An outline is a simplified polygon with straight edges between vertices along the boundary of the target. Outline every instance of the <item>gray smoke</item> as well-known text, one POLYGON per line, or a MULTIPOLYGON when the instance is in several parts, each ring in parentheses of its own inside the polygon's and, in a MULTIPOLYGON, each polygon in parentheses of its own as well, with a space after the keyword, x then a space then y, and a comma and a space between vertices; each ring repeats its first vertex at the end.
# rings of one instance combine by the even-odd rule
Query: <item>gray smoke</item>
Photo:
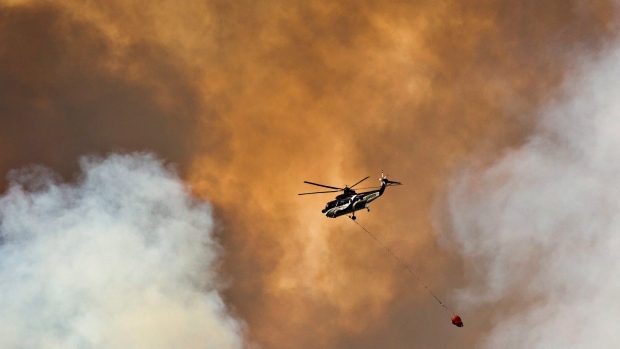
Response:
POLYGON ((0 200, 0 348, 242 348, 242 325, 229 314, 219 294, 215 269, 219 248, 211 233, 213 223, 210 205, 193 199, 174 171, 163 166, 161 161, 148 154, 112 155, 104 159, 84 158, 81 162, 83 174, 76 185, 60 183, 50 171, 35 167, 13 172, 9 176, 11 183, 8 191, 0 200))
POLYGON ((482 347, 491 348, 620 348, 620 194, 620 51, 616 49, 594 63, 583 62, 581 72, 567 82, 559 97, 541 112, 538 130, 524 145, 505 154, 498 162, 487 168, 469 169, 454 181, 448 196, 451 241, 456 243, 466 262, 466 271, 470 285, 460 295, 461 306, 471 310, 503 308, 503 313, 495 313, 495 325, 482 347))

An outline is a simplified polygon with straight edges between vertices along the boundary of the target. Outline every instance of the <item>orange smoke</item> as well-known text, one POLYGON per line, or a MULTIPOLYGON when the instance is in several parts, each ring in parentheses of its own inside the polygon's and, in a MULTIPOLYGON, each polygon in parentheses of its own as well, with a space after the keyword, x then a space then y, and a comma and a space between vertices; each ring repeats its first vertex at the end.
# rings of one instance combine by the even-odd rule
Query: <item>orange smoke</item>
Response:
POLYGON ((454 169, 474 153, 490 158, 521 141, 531 127, 532 115, 570 71, 573 56, 582 52, 597 52, 614 33, 615 14, 612 1, 514 4, 491 0, 468 4, 456 1, 336 2, 241 2, 213 1, 188 3, 133 1, 112 1, 105 6, 59 1, 45 5, 26 1, 22 4, 4 4, 0 28, 2 56, 1 77, 13 83, 0 92, 5 117, 0 126, 0 169, 6 170, 32 162, 43 162, 68 174, 75 170, 74 161, 78 154, 118 150, 151 149, 179 166, 184 177, 193 185, 195 194, 211 201, 220 220, 219 236, 226 250, 221 272, 231 283, 225 294, 227 302, 248 325, 251 340, 265 348, 388 347, 472 345, 485 333, 490 321, 481 314, 462 314, 469 330, 456 333, 443 310, 388 255, 346 218, 328 220, 319 212, 330 195, 299 197, 295 194, 313 189, 301 184, 305 180, 340 186, 371 176, 363 185, 376 185, 381 169, 406 186, 391 188, 358 219, 408 263, 448 304, 453 289, 465 282, 458 257, 437 246, 430 217, 435 199, 454 169), (13 136, 14 131, 27 136, 25 141, 13 136))

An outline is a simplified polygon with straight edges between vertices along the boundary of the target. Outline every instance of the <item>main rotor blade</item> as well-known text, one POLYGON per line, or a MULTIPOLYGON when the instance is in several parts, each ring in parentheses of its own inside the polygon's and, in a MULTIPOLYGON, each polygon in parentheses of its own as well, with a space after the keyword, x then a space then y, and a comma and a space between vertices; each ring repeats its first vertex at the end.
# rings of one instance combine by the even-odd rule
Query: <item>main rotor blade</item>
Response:
POLYGON ((342 190, 342 188, 340 188, 324 185, 307 181, 304 181, 304 183, 318 186, 337 190, 342 190))
POLYGON ((373 186, 371 187, 366 187, 360 188, 356 188, 356 191, 368 189, 378 189, 381 187, 379 186, 373 186))
POLYGON ((369 176, 368 176, 363 179, 359 181, 350 187, 351 188, 355 187, 357 185, 365 180, 369 178, 369 176))
POLYGON ((342 191, 342 189, 338 189, 338 190, 325 191, 315 192, 311 192, 297 194, 300 195, 317 194, 324 193, 332 193, 342 191))

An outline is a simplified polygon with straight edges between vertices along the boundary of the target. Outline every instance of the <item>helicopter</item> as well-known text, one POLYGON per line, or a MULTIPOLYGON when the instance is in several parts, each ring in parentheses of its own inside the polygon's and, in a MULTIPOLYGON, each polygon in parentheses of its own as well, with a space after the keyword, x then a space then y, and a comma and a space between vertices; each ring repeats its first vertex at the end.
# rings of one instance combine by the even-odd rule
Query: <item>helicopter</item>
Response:
POLYGON ((344 188, 340 188, 306 181, 304 183, 331 189, 327 191, 301 193, 297 195, 304 195, 326 193, 330 193, 342 191, 343 193, 339 195, 333 200, 328 202, 322 211, 328 218, 335 218, 340 216, 349 214, 349 218, 356 220, 355 212, 364 208, 370 211, 369 204, 381 196, 384 192, 387 186, 403 185, 402 183, 388 180, 386 176, 382 172, 380 180, 381 184, 379 188, 374 190, 358 193, 353 188, 370 177, 368 176, 359 181, 350 187, 346 185, 344 188))

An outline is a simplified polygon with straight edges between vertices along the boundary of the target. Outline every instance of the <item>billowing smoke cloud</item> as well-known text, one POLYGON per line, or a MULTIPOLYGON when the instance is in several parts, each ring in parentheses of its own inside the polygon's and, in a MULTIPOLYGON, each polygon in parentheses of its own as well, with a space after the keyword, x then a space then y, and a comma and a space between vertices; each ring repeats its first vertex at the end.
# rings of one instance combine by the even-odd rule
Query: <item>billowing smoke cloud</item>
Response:
POLYGON ((620 336, 616 315, 620 310, 620 279, 617 274, 620 269, 620 190, 617 185, 620 181, 620 74, 620 50, 617 46, 596 63, 583 64, 581 73, 567 82, 561 96, 541 112, 537 131, 523 146, 508 152, 490 168, 468 171, 455 181, 448 199, 453 237, 464 256, 471 286, 467 288, 460 298, 464 304, 474 307, 503 310, 494 314, 497 322, 485 342, 487 348, 616 348, 620 346, 620 336))
POLYGON ((438 189, 442 191, 454 165, 469 157, 470 151, 485 152, 491 160, 506 147, 517 146, 532 129, 532 115, 572 70, 575 52, 598 52, 617 31, 616 0, 465 1, 398 0, 394 1, 185 1, 110 0, 105 3, 64 0, 0 0, 0 173, 32 163, 44 164, 68 179, 77 169, 79 155, 148 150, 179 165, 180 176, 192 184, 193 194, 209 199, 223 227, 218 237, 224 249, 221 269, 233 286, 223 291, 223 298, 247 324, 248 336, 265 348, 348 348, 473 347, 489 327, 475 327, 470 314, 465 314, 467 331, 455 331, 445 314, 374 242, 346 218, 329 220, 319 213, 330 196, 295 196, 310 189, 301 183, 303 179, 339 186, 372 176, 364 185, 376 185, 381 169, 406 185, 391 190, 366 213, 360 214, 360 222, 395 250, 448 303, 451 289, 464 284, 459 256, 437 246, 429 214, 438 189))
POLYGON ((49 170, 34 167, 12 172, 10 189, 0 200, 0 323, 0 348, 240 348, 242 325, 229 314, 218 292, 218 283, 215 271, 219 248, 211 233, 213 224, 210 205, 192 198, 173 170, 167 168, 158 160, 147 154, 112 155, 105 159, 83 158, 81 164, 83 173, 77 184, 61 184, 49 170))

